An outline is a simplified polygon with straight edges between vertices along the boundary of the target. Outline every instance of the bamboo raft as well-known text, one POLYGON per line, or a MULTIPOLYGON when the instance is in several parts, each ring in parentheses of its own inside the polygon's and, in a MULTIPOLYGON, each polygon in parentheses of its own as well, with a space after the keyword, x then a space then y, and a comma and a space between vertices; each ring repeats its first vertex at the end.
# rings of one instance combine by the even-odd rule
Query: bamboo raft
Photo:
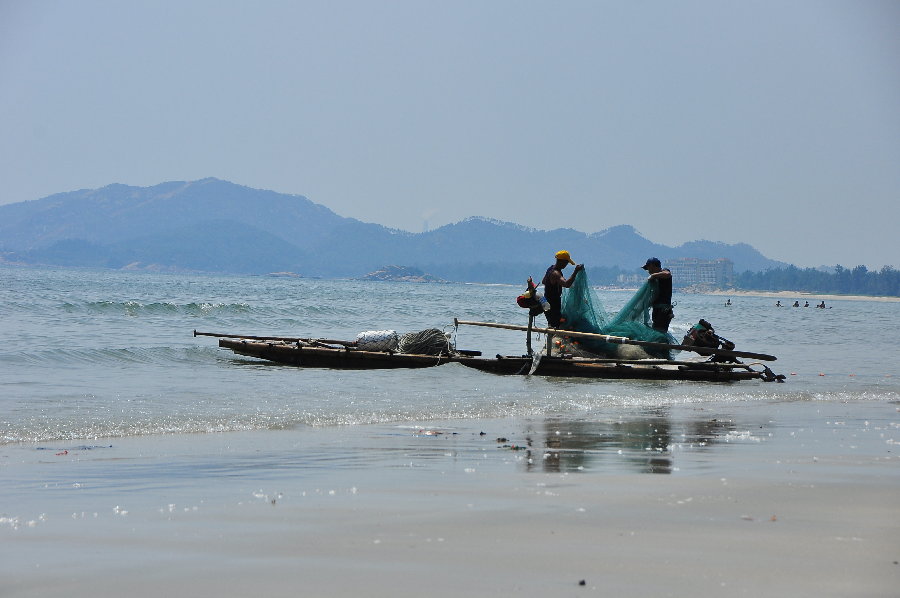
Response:
POLYGON ((655 360, 590 359, 574 357, 541 356, 539 360, 528 356, 504 356, 498 355, 494 358, 472 358, 456 360, 462 365, 485 372, 508 375, 532 375, 558 377, 572 377, 606 379, 677 380, 705 382, 732 382, 752 380, 774 381, 780 379, 768 367, 757 364, 655 360), (757 371, 754 366, 762 367, 757 371))
MULTIPOLYGON (((392 351, 371 351, 358 348, 354 341, 285 337, 271 337, 200 332, 194 330, 194 336, 210 336, 219 338, 218 345, 240 355, 258 358, 277 363, 300 367, 343 369, 384 369, 433 367, 455 361, 461 354, 457 352, 434 355, 415 354, 392 351)), ((463 351, 465 355, 473 356, 481 353, 472 351, 463 351)))
MULTIPOLYGON (((704 382, 730 382, 750 380, 783 381, 785 377, 774 373, 762 363, 743 363, 737 360, 738 356, 774 361, 774 355, 649 343, 669 348, 681 347, 706 355, 730 357, 733 361, 690 361, 686 360, 591 358, 546 355, 498 356, 484 359, 479 351, 452 350, 436 355, 428 355, 390 351, 371 351, 358 348, 355 342, 321 338, 272 337, 200 332, 194 330, 194 336, 218 337, 218 346, 239 354, 289 366, 355 370, 433 367, 451 363, 494 374, 592 378, 605 379, 676 380, 704 382)), ((540 328, 530 329, 554 335, 574 337, 603 336, 606 341, 641 345, 646 343, 625 338, 540 328)), ((475 325, 527 331, 524 326, 455 320, 456 325, 475 325)))
POLYGON ((476 358, 457 360, 464 366, 495 374, 598 378, 607 379, 680 380, 710 382, 727 382, 755 380, 784 382, 785 376, 776 374, 767 366, 761 363, 741 363, 739 357, 755 359, 761 361, 775 361, 777 357, 766 354, 687 345, 676 345, 636 340, 617 336, 497 323, 454 320, 456 326, 465 325, 480 326, 528 332, 528 347, 531 348, 530 336, 532 332, 548 334, 548 343, 553 336, 602 340, 608 343, 634 345, 654 349, 691 351, 712 358, 707 361, 694 361, 662 359, 637 359, 587 358, 568 356, 542 355, 538 353, 520 356, 507 356, 497 355, 494 359, 476 358))

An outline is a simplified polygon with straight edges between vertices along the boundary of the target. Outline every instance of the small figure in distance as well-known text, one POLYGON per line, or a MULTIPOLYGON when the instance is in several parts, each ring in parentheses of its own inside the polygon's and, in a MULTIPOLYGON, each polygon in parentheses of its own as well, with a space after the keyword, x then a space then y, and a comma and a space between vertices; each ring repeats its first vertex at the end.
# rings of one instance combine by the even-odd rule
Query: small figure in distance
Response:
POLYGON ((560 251, 555 254, 556 262, 547 269, 542 281, 544 288, 544 295, 550 306, 550 310, 545 313, 549 324, 552 328, 559 328, 561 317, 561 303, 562 289, 571 287, 580 271, 584 269, 584 264, 575 264, 568 251, 560 251), (575 269, 571 277, 567 279, 563 276, 562 270, 570 264, 575 265, 575 269))
POLYGON ((780 301, 781 300, 778 300, 775 305, 777 307, 782 307, 782 305, 780 301))
POLYGON ((795 301, 793 305, 793 307, 800 307, 799 302, 800 301, 795 301))
POLYGON ((826 308, 824 300, 816 307, 823 309, 825 309, 826 308))
POLYGON ((726 302, 725 304, 726 306, 730 306, 732 305, 730 297, 726 302))
POLYGON ((809 303, 810 302, 806 301, 804 307, 809 307, 809 303))

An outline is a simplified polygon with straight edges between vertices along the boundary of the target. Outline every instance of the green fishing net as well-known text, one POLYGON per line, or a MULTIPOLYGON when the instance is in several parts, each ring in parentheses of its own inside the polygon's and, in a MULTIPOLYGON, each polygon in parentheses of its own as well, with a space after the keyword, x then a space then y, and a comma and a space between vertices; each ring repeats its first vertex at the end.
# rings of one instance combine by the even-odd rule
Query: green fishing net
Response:
MULTIPOLYGON (((562 306, 563 327, 570 330, 626 337, 633 340, 671 344, 678 344, 670 334, 654 330, 651 325, 650 312, 651 300, 658 284, 656 281, 646 281, 626 304, 613 317, 608 314, 590 286, 586 271, 581 271, 570 288, 564 290, 562 306)), ((619 345, 605 342, 598 339, 578 339, 582 348, 592 353, 614 355, 619 345)), ((646 352, 654 357, 670 359, 672 354, 664 350, 645 348, 646 352)))

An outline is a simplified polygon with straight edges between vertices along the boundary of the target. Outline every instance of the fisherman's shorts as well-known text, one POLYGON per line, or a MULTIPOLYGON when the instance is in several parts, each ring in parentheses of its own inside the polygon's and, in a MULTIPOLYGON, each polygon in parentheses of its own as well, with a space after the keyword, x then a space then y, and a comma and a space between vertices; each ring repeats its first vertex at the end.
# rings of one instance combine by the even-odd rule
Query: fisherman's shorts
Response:
POLYGON ((664 304, 652 306, 651 320, 652 318, 652 328, 661 332, 668 332, 669 325, 674 316, 672 305, 664 304))

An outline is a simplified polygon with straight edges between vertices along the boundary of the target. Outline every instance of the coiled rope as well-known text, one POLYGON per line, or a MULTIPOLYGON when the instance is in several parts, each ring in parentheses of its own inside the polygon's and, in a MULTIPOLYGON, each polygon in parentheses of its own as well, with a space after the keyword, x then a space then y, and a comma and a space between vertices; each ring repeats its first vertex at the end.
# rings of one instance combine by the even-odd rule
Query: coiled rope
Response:
POLYGON ((451 352, 450 342, 448 336, 438 329, 433 328, 426 330, 404 334, 400 338, 398 348, 399 352, 404 353, 426 355, 434 355, 447 354, 451 352))

